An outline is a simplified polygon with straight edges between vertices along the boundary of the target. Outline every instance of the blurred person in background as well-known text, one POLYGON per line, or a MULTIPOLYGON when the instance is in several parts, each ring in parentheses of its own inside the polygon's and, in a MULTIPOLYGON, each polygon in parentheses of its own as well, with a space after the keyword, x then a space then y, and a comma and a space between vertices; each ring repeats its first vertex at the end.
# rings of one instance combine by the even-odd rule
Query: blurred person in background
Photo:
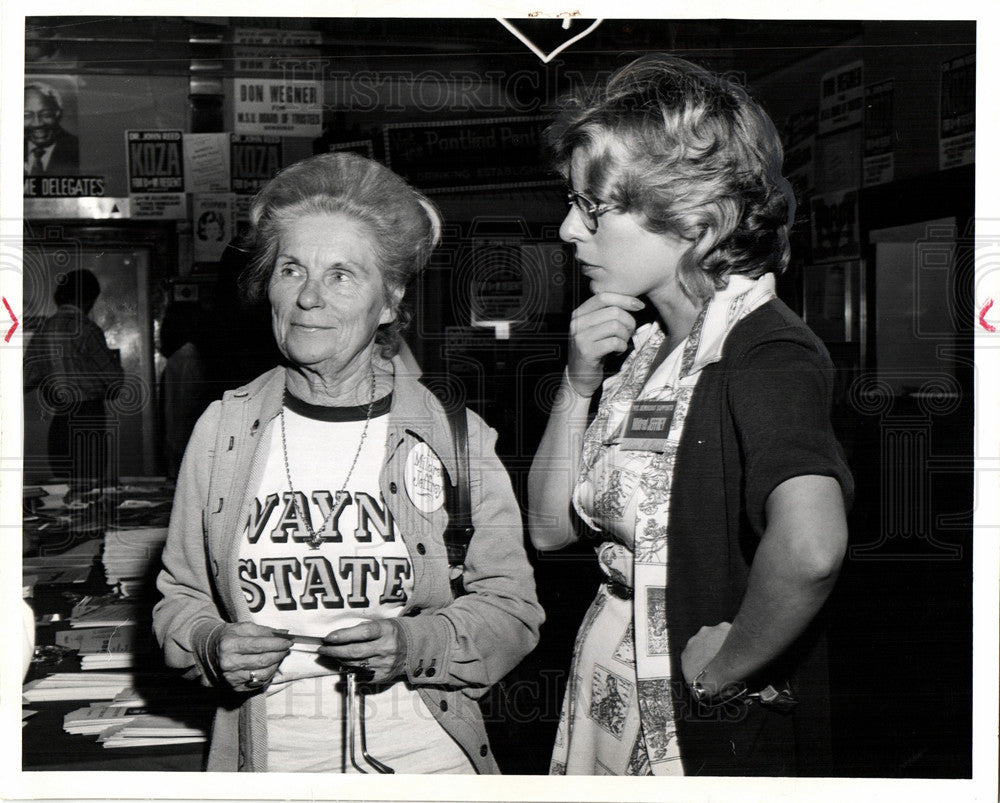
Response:
POLYGON ((194 302, 175 302, 167 306, 159 332, 160 350, 167 361, 161 376, 161 399, 163 406, 164 448, 168 477, 176 478, 185 447, 196 422, 214 396, 214 387, 209 384, 205 361, 203 355, 205 328, 202 309, 194 302))
POLYGON ((52 413, 48 437, 49 462, 53 476, 58 479, 67 479, 77 486, 100 486, 116 480, 108 475, 111 456, 105 403, 123 380, 123 371, 119 351, 109 348, 103 330, 88 317, 102 290, 97 278, 90 270, 82 269, 58 276, 53 298, 58 309, 32 337, 26 348, 23 361, 25 393, 37 388, 42 409, 52 413))

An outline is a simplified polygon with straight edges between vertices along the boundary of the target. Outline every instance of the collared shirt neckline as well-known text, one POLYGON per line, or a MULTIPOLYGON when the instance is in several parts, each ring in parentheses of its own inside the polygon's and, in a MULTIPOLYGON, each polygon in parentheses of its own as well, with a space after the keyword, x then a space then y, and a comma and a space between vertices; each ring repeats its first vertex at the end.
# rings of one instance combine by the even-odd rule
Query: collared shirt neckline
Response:
MULTIPOLYGON (((754 279, 738 275, 730 276, 727 287, 717 291, 702 309, 689 335, 678 347, 684 350, 683 377, 702 371, 707 365, 720 361, 727 334, 746 312, 755 308, 775 297, 775 277, 771 272, 754 279), (693 355, 687 353, 692 348, 696 349, 693 355)), ((651 322, 639 327, 632 336, 633 349, 638 350, 661 328, 659 322, 651 322)))

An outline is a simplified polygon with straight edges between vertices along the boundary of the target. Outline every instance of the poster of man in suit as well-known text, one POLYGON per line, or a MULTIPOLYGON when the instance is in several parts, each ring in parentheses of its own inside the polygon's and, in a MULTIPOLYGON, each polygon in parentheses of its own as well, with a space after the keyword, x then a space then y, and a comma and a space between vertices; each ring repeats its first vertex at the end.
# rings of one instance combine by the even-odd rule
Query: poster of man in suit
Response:
POLYGON ((77 89, 75 79, 64 76, 29 76, 25 77, 24 96, 24 175, 76 175, 79 171, 79 144, 77 136, 66 128, 75 128, 77 89))

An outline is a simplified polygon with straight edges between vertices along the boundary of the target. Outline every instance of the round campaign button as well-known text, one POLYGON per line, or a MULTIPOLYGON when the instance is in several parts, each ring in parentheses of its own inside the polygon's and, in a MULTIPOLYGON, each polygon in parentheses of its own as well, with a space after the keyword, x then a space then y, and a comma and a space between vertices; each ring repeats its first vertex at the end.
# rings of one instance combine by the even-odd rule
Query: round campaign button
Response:
POLYGON ((444 503, 444 485, 445 481, 443 467, 438 457, 426 443, 418 443, 410 451, 406 459, 404 478, 406 491, 412 503, 422 512, 431 513, 442 507, 444 503))

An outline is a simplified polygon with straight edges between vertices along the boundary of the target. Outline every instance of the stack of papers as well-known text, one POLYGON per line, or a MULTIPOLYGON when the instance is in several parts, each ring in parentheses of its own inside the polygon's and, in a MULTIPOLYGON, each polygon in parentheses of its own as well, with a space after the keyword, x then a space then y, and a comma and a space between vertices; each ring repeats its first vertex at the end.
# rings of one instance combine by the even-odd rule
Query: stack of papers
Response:
POLYGON ((207 741, 212 707, 204 700, 172 696, 170 702, 172 707, 185 713, 184 719, 162 714, 162 706, 156 707, 133 690, 127 690, 108 702, 97 702, 66 714, 63 721, 64 730, 72 734, 98 736, 98 741, 106 748, 156 746, 196 743, 207 741))
MULTIPOLYGON (((36 488, 41 491, 41 495, 32 494, 33 498, 40 499, 40 508, 49 510, 62 509, 65 505, 65 499, 69 491, 69 485, 65 483, 59 484, 44 484, 40 486, 35 486, 32 490, 36 488)), ((25 488, 25 497, 28 496, 27 490, 29 489, 25 488)))
POLYGON ((207 728, 192 726, 182 721, 165 716, 147 715, 139 717, 125 724, 112 727, 100 734, 98 741, 106 748, 165 746, 205 742, 208 738, 207 728))
POLYGON ((105 535, 103 562, 108 585, 115 586, 121 584, 132 589, 159 568, 160 557, 167 534, 167 527, 109 530, 105 535))
POLYGON ((24 486, 22 491, 23 509, 23 514, 30 515, 42 506, 44 500, 48 495, 44 488, 40 486, 24 486))
POLYGON ((126 669, 135 666, 137 662, 135 654, 131 653, 113 654, 90 654, 81 656, 81 669, 85 671, 92 670, 115 669, 126 669))
POLYGON ((134 651, 137 638, 136 628, 130 624, 126 626, 107 626, 58 631, 54 639, 56 644, 70 650, 77 650, 82 654, 91 654, 105 652, 118 653, 134 651))
POLYGON ((64 715, 63 726, 65 731, 72 734, 89 735, 97 735, 114 726, 120 726, 128 723, 140 716, 144 715, 149 712, 145 705, 125 705, 111 703, 93 703, 89 706, 77 709, 64 715))
POLYGON ((101 551, 102 543, 101 539, 92 539, 80 543, 68 550, 59 554, 49 554, 39 557, 24 557, 22 563, 23 590, 26 596, 31 596, 34 586, 40 583, 82 583, 88 579, 93 565, 101 551))
POLYGON ((87 596, 80 600, 73 608, 71 614, 71 626, 75 628, 83 628, 107 626, 113 627, 134 624, 138 622, 142 613, 135 600, 114 594, 96 596, 87 596))
POLYGON ((168 522, 173 498, 173 489, 162 480, 141 484, 127 484, 114 489, 114 494, 108 493, 106 498, 115 500, 115 505, 108 518, 109 527, 120 529, 144 528, 154 526, 165 527, 168 522))
POLYGON ((52 540, 85 534, 97 535, 108 529, 117 530, 131 528, 162 527, 168 524, 174 488, 162 478, 146 478, 129 484, 86 490, 72 489, 66 484, 30 486, 25 490, 23 501, 23 533, 26 543, 38 543, 41 548, 51 552, 52 540))
POLYGON ((78 651, 81 657, 81 666, 83 670, 127 668, 135 665, 136 655, 149 652, 151 644, 148 635, 141 635, 134 625, 120 626, 82 627, 71 630, 56 632, 55 643, 59 646, 78 651))
POLYGON ((134 694, 134 676, 132 672, 74 673, 56 673, 23 685, 22 694, 23 702, 30 704, 36 702, 74 700, 111 700, 126 690, 134 694))

